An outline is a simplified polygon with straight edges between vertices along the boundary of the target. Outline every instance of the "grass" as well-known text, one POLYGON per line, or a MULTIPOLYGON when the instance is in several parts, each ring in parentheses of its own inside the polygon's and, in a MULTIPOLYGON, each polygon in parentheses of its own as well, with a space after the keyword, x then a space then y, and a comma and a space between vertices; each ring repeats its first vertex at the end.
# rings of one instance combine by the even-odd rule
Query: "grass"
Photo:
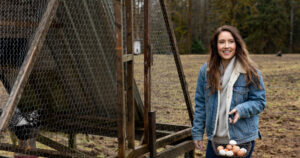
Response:
MULTIPOLYGON (((251 55, 251 58, 255 61, 262 73, 266 90, 266 95, 267 105, 265 109, 261 114, 259 128, 263 136, 263 140, 257 140, 253 157, 261 158, 274 157, 295 157, 300 155, 300 150, 298 150, 300 145, 300 99, 299 95, 300 91, 300 55, 295 54, 284 54, 281 58, 274 55, 251 55)), ((157 121, 159 122, 186 125, 190 125, 186 109, 173 58, 173 56, 154 55, 154 62, 152 68, 152 108, 157 111, 157 121)), ((201 65, 205 63, 207 59, 208 55, 182 55, 181 59, 191 99, 194 106, 194 93, 196 86, 196 81, 201 65)), ((135 73, 138 84, 140 88, 140 92, 143 93, 143 55, 135 56, 136 65, 135 66, 135 73)), ((204 157, 204 153, 197 151, 199 157, 204 157)))

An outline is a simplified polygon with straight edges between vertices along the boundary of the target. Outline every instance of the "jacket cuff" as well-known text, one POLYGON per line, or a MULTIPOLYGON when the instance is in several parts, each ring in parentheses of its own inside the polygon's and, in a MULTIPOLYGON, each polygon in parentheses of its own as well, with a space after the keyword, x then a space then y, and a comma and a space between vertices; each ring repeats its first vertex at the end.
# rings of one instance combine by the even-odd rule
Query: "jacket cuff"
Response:
POLYGON ((241 104, 235 107, 237 110, 240 118, 246 118, 247 117, 244 110, 241 105, 241 104))
POLYGON ((203 140, 203 136, 202 135, 198 135, 194 136, 193 134, 193 140, 201 140, 202 141, 203 140))

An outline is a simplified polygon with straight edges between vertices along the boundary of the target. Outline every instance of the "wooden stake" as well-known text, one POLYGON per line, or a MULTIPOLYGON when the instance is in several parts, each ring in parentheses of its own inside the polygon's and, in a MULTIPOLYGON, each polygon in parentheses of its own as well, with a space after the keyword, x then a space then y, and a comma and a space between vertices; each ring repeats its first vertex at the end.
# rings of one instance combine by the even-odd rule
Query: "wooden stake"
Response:
POLYGON ((174 32, 172 26, 171 22, 169 19, 164 1, 165 0, 160 0, 160 3, 166 26, 168 33, 172 51, 174 56, 175 62, 177 69, 181 85, 183 91, 186 104, 190 120, 192 126, 193 122, 193 110, 190 98, 188 89, 183 70, 182 64, 180 58, 179 52, 177 46, 174 32))
POLYGON ((32 70, 36 60, 39 54, 45 40, 48 31, 52 22, 54 16, 55 16, 57 8, 58 8, 59 2, 58 0, 50 0, 47 5, 47 6, 46 10, 38 27, 34 35, 33 41, 32 41, 27 54, 21 67, 18 75, 16 80, 14 84, 8 100, 6 104, 3 109, 3 112, 0 118, 0 130, 3 130, 7 126, 10 119, 13 115, 16 107, 20 100, 25 86, 32 70))
POLYGON ((150 112, 148 113, 149 117, 149 144, 150 158, 155 158, 156 156, 156 112, 150 112))
POLYGON ((127 134, 128 142, 128 148, 133 149, 134 149, 135 145, 135 115, 134 96, 134 69, 133 50, 133 13, 132 9, 133 3, 132 5, 132 0, 127 0, 125 1, 126 13, 126 33, 127 55, 131 55, 132 56, 132 60, 127 62, 127 97, 128 117, 128 130, 127 134))
POLYGON ((120 158, 124 158, 125 156, 125 151, 126 143, 125 145, 126 139, 125 141, 126 124, 125 120, 126 120, 125 114, 125 110, 124 83, 124 72, 123 59, 123 54, 122 27, 122 10, 121 6, 122 4, 122 0, 117 0, 115 1, 114 2, 115 20, 116 26, 116 52, 117 58, 116 62, 117 72, 117 103, 118 109, 117 113, 118 119, 118 157, 120 158))
POLYGON ((149 15, 150 9, 149 0, 144 0, 144 100, 145 104, 144 111, 144 135, 143 144, 148 144, 149 140, 148 125, 148 112, 151 111, 151 51, 149 35, 149 15))

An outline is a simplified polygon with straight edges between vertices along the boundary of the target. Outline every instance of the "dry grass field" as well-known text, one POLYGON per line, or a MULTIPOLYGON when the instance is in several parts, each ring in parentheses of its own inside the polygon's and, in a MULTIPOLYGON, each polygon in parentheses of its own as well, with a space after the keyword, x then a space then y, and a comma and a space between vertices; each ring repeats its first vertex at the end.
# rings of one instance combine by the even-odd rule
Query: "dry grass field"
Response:
MULTIPOLYGON (((300 153, 300 99, 299 95, 300 91, 300 55, 288 55, 284 54, 281 58, 274 55, 251 55, 252 59, 256 62, 263 75, 266 91, 267 103, 267 107, 261 114, 261 116, 259 128, 263 136, 262 140, 257 140, 253 156, 254 158, 289 157, 299 157, 300 153)), ((172 55, 154 55, 154 60, 152 70, 152 97, 151 95, 152 110, 157 111, 157 122, 190 126, 187 112, 173 57, 172 55)), ((207 55, 182 55, 181 58, 192 104, 194 105, 194 93, 196 86, 196 82, 199 70, 201 66, 207 59, 207 55)), ((116 153, 117 143, 115 139, 112 141, 105 141, 103 137, 99 138, 90 135, 89 141, 85 141, 84 135, 78 137, 78 148, 85 151, 85 146, 93 145, 91 152, 93 152, 100 157, 105 157, 112 153, 116 153)), ((143 99, 143 74, 144 72, 143 55, 138 55, 134 57, 135 63, 135 77, 142 97, 143 99)), ((61 136, 55 134, 53 137, 65 144, 67 143, 62 133, 61 136)), ((1 135, 0 141, 9 143, 9 135, 1 135)), ((204 153, 196 151, 197 157, 204 157, 204 153)), ((12 157, 12 153, 0 152, 0 155, 4 154, 12 157)))
MULTIPOLYGON (((253 157, 256 158, 266 158, 273 157, 277 158, 284 157, 299 157, 300 153, 300 67, 300 55, 288 55, 284 54, 281 58, 274 55, 252 55, 251 57, 257 64, 262 73, 266 90, 266 95, 267 105, 265 109, 261 114, 259 128, 262 134, 262 140, 257 140, 253 157)), ((157 121, 166 123, 186 125, 190 125, 188 118, 182 93, 174 63, 173 56, 168 56, 158 55, 154 57, 154 62, 152 70, 152 103, 153 109, 157 111, 157 121)), ((196 82, 199 70, 201 66, 207 59, 207 55, 182 55, 181 59, 188 86, 191 99, 194 106, 194 93, 196 86, 196 82)), ((142 94, 142 84, 143 78, 139 77, 143 75, 143 63, 142 56, 136 56, 135 61, 135 74, 142 94)), ((204 157, 204 153, 197 151, 197 157, 204 157)))

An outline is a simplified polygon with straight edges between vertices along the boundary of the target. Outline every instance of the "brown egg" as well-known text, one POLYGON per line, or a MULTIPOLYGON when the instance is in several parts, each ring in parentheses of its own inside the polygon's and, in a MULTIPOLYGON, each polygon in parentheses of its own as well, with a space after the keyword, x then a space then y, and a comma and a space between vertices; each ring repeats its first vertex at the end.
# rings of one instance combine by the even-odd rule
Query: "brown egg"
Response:
POLYGON ((240 150, 237 152, 237 156, 242 157, 246 154, 244 151, 240 150))
POLYGON ((233 146, 232 148, 232 145, 228 144, 227 146, 226 144, 226 149, 231 150, 232 150, 233 146))
POLYGON ((219 151, 223 149, 224 149, 224 147, 220 145, 220 146, 217 147, 218 152, 219 151))
POLYGON ((240 149, 240 147, 238 146, 233 146, 233 149, 232 150, 235 155, 237 154, 237 153, 240 149))

